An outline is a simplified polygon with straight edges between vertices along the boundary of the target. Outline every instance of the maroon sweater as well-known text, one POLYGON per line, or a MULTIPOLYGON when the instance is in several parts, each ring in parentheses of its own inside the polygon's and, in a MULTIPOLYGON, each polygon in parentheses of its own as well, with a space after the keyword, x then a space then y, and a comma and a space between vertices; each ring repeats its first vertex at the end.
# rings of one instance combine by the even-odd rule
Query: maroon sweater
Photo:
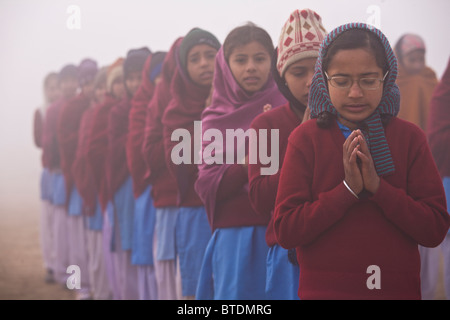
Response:
MULTIPOLYGON (((269 165, 262 165, 259 161, 255 164, 249 164, 249 196, 251 204, 257 214, 270 218, 266 232, 266 240, 268 247, 277 244, 273 223, 272 215, 275 203, 281 168, 286 150, 289 135, 302 121, 292 110, 289 103, 261 114, 253 120, 251 127, 259 132, 259 129, 268 129, 268 135, 271 129, 279 129, 279 163, 280 167, 277 173, 272 175, 261 175, 261 168, 269 165)), ((268 154, 271 154, 270 143, 268 149, 268 154)))
POLYGON ((358 199, 351 194, 343 184, 344 175, 342 146, 345 139, 336 122, 328 129, 320 129, 314 120, 307 121, 294 130, 290 137, 281 173, 274 214, 274 227, 279 244, 286 248, 296 248, 300 267, 299 295, 301 299, 420 299, 420 261, 418 245, 433 247, 439 245, 449 229, 450 219, 446 211, 446 200, 441 180, 423 132, 412 124, 394 117, 384 130, 395 165, 395 173, 381 178, 379 189, 375 194, 358 199), (373 264, 380 268, 381 289, 368 289, 367 282, 371 274, 367 268, 373 264))

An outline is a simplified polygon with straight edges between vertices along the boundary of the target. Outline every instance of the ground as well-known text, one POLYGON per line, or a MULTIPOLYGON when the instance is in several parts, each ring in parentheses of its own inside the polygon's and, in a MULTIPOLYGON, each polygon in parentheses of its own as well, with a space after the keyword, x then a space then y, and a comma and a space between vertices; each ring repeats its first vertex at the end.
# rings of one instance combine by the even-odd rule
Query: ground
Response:
MULTIPOLYGON (((38 201, 18 203, 14 206, 6 206, 3 204, 0 209, 0 300, 73 300, 75 297, 74 292, 64 287, 60 284, 48 284, 44 282, 45 272, 43 265, 40 243, 40 205, 38 201)), ((436 299, 440 300, 445 299, 442 282, 442 264, 438 291, 436 299)))

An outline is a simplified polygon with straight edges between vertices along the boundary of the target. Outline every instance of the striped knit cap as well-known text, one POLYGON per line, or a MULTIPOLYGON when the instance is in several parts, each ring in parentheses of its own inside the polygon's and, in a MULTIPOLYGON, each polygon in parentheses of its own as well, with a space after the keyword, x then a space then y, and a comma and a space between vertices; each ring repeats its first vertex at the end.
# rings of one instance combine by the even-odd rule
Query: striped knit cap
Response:
POLYGON ((380 115, 387 114, 394 116, 398 115, 400 104, 400 91, 395 83, 397 75, 397 60, 391 47, 388 40, 382 32, 372 26, 361 23, 349 23, 336 28, 328 34, 321 46, 314 76, 313 77, 310 91, 309 106, 311 110, 311 118, 317 118, 322 112, 327 111, 337 116, 338 112, 331 103, 326 81, 322 68, 322 61, 331 43, 343 32, 352 29, 360 29, 367 30, 374 33, 379 38, 385 49, 389 72, 385 80, 384 85, 383 94, 379 105, 373 114, 366 119, 363 123, 368 130, 362 130, 368 143, 377 173, 381 176, 393 173, 395 168, 385 135, 380 115))

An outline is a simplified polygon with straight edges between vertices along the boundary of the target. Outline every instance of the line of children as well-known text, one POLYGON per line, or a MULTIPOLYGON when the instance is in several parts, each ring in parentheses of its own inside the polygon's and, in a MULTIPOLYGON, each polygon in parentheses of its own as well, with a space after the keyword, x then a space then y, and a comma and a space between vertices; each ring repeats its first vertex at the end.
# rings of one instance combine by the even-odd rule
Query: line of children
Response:
POLYGON ((48 206, 54 217, 56 263, 46 262, 59 282, 65 285, 67 266, 74 263, 82 267, 82 287, 95 299, 249 299, 326 299, 421 298, 418 245, 435 246, 441 242, 450 225, 443 188, 423 131, 398 118, 400 95, 396 84, 397 66, 393 51, 381 31, 361 23, 343 25, 327 34, 319 15, 310 9, 292 11, 283 27, 275 50, 270 34, 252 23, 234 28, 225 38, 223 45, 208 31, 196 27, 175 41, 168 52, 153 53, 146 47, 132 50, 109 66, 99 70, 94 60, 83 60, 79 67, 67 66, 59 74, 63 97, 46 113, 43 138, 43 162, 52 178, 52 205, 48 206), (274 175, 263 175, 264 162, 251 152, 252 139, 229 141, 210 136, 212 131, 226 138, 229 130, 248 132, 249 129, 279 132, 278 146, 266 145, 267 155, 278 149, 280 168, 274 175), (375 265, 381 269, 383 282, 380 290, 369 289, 367 270, 375 265), (196 138, 195 121, 201 121, 201 140, 182 140, 185 135, 196 138), (196 163, 196 146, 200 146, 201 164, 196 163), (185 160, 176 164, 174 157, 185 160))

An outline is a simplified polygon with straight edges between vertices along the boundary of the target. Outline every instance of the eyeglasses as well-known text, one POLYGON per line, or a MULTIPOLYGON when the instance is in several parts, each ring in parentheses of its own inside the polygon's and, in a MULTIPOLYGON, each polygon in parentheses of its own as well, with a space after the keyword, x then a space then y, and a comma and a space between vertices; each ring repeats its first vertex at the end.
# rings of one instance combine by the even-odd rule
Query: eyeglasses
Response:
MULTIPOLYGON (((370 77, 365 77, 357 80, 359 87, 364 90, 375 90, 379 88, 384 81, 389 72, 388 70, 382 79, 370 77)), ((348 89, 352 87, 354 82, 353 78, 346 76, 334 76, 330 78, 326 72, 324 72, 327 79, 333 87, 340 89, 348 89)))

